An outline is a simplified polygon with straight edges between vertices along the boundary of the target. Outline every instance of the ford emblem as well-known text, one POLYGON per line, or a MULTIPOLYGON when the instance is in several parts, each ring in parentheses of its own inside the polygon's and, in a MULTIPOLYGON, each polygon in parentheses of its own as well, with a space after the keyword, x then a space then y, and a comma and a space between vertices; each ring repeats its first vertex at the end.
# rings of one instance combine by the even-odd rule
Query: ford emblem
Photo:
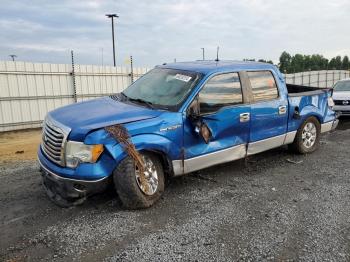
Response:
POLYGON ((349 101, 345 100, 343 101, 343 105, 348 105, 349 103, 349 101))

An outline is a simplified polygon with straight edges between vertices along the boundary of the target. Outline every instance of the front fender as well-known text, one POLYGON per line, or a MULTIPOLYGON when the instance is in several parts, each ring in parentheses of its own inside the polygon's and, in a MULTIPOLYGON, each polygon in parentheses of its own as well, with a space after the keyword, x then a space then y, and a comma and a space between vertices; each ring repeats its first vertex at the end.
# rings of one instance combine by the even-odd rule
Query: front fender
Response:
MULTIPOLYGON (((159 135, 151 134, 141 134, 132 137, 131 140, 135 147, 139 151, 146 150, 153 151, 157 151, 163 153, 170 160, 179 159, 181 154, 181 147, 167 138, 159 135)), ((105 145, 106 148, 115 160, 117 164, 118 163, 127 156, 122 147, 118 142, 114 144, 109 144, 105 145)))

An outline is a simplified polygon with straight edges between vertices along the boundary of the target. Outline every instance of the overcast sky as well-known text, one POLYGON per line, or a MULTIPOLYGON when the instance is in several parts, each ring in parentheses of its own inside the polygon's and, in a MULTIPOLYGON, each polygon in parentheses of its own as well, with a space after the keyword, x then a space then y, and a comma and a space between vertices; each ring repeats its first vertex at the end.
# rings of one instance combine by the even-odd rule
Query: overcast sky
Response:
POLYGON ((320 53, 328 58, 338 55, 350 55, 350 0, 344 0, 218 0, 214 1, 204 0, 149 0, 141 1, 131 0, 115 1, 109 0, 73 1, 30 1, 0 0, 0 60, 9 60, 9 54, 16 54, 21 61, 60 63, 70 63, 70 50, 73 49, 76 55, 76 63, 85 64, 112 64, 111 22, 104 15, 108 13, 117 13, 120 17, 116 22, 116 38, 117 64, 122 65, 129 55, 133 55, 135 64, 151 66, 165 62, 194 60, 202 58, 201 47, 205 48, 207 59, 214 59, 216 50, 216 46, 220 46, 220 59, 265 58, 277 62, 280 54, 285 50, 292 54, 298 53, 309 54, 320 53))

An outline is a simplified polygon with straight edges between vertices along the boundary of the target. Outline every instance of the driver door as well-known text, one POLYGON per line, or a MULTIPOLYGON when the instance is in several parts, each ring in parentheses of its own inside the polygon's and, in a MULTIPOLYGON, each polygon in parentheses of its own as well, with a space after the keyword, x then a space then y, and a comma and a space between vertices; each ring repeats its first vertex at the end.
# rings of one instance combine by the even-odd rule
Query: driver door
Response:
POLYGON ((215 75, 209 79, 202 88, 190 107, 199 104, 199 116, 195 117, 188 115, 184 121, 184 150, 183 173, 187 173, 217 164, 231 161, 245 157, 250 128, 250 105, 244 98, 241 81, 238 73, 234 72, 215 75), (204 125, 208 128, 210 135, 209 141, 204 140, 201 131, 200 125, 204 125))

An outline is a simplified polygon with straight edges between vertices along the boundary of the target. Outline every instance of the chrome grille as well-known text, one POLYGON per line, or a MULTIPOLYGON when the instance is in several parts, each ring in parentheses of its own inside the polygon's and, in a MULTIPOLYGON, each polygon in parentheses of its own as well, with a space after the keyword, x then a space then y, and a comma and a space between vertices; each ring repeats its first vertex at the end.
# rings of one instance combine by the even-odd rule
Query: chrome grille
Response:
POLYGON ((49 119, 45 119, 42 135, 42 141, 41 146, 43 151, 48 158, 52 161, 62 166, 64 166, 64 149, 66 138, 68 134, 68 133, 64 131, 64 128, 61 128, 54 124, 49 119))

